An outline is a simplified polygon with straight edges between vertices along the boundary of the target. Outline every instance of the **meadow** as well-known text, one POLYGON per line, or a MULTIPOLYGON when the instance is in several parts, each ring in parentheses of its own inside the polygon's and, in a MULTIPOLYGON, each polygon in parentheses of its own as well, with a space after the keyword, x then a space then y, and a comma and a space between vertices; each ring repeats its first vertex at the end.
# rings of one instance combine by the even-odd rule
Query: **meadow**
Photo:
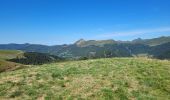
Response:
POLYGON ((102 59, 96 59, 76 61, 72 61, 53 63, 41 65, 31 65, 26 68, 20 69, 13 71, 4 72, 0 73, 0 99, 4 99, 8 100, 12 99, 19 100, 64 100, 169 100, 170 98, 170 61, 166 60, 160 60, 144 58, 106 58, 102 59))

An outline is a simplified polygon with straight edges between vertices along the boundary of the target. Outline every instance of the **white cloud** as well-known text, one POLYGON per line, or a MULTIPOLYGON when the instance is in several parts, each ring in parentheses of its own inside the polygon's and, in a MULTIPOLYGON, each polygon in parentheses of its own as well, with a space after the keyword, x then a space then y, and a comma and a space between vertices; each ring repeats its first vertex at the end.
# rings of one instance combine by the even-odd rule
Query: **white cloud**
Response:
POLYGON ((143 34, 155 33, 162 32, 170 32, 170 27, 164 27, 160 28, 150 29, 145 29, 135 30, 127 31, 115 32, 102 34, 97 37, 100 38, 107 38, 113 37, 117 36, 115 37, 122 36, 133 36, 143 34))

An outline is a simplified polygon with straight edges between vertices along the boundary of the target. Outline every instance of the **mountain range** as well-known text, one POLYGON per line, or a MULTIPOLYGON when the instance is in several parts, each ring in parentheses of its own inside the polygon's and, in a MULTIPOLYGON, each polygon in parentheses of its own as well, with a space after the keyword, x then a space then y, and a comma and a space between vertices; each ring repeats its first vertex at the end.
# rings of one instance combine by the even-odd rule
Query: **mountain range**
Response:
POLYGON ((156 58, 165 59, 169 59, 170 57, 170 36, 164 36, 160 37, 151 39, 143 39, 139 38, 131 41, 116 41, 111 39, 109 40, 87 40, 81 39, 77 41, 73 44, 67 45, 68 44, 60 45, 49 46, 45 45, 33 44, 25 43, 27 44, 0 44, 0 49, 7 50, 21 50, 27 52, 31 52, 48 53, 52 55, 54 55, 65 58, 74 59, 78 59, 83 57, 92 58, 114 57, 126 57, 139 56, 143 55, 156 58))

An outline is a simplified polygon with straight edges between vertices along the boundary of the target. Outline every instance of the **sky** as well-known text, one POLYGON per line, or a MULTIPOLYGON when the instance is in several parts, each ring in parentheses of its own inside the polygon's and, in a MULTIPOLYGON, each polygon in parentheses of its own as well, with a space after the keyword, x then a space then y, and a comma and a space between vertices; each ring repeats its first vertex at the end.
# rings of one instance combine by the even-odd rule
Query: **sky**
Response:
POLYGON ((82 38, 86 40, 103 40, 107 39, 122 40, 130 40, 141 37, 145 39, 158 37, 163 36, 170 36, 170 0, 0 0, 0 44, 14 43, 18 43, 20 44, 25 43, 42 44, 51 45, 66 44, 70 44, 82 38))

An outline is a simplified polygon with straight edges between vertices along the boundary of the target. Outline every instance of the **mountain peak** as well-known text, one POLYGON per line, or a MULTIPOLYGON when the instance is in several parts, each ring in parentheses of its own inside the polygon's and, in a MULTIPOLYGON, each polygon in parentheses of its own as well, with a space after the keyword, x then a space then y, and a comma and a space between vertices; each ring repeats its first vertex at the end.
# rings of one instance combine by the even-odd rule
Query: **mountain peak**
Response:
POLYGON ((79 45, 85 42, 85 40, 83 39, 79 39, 79 40, 74 43, 74 44, 79 45))
POLYGON ((144 40, 142 38, 138 38, 136 39, 135 39, 131 42, 140 42, 144 40))

